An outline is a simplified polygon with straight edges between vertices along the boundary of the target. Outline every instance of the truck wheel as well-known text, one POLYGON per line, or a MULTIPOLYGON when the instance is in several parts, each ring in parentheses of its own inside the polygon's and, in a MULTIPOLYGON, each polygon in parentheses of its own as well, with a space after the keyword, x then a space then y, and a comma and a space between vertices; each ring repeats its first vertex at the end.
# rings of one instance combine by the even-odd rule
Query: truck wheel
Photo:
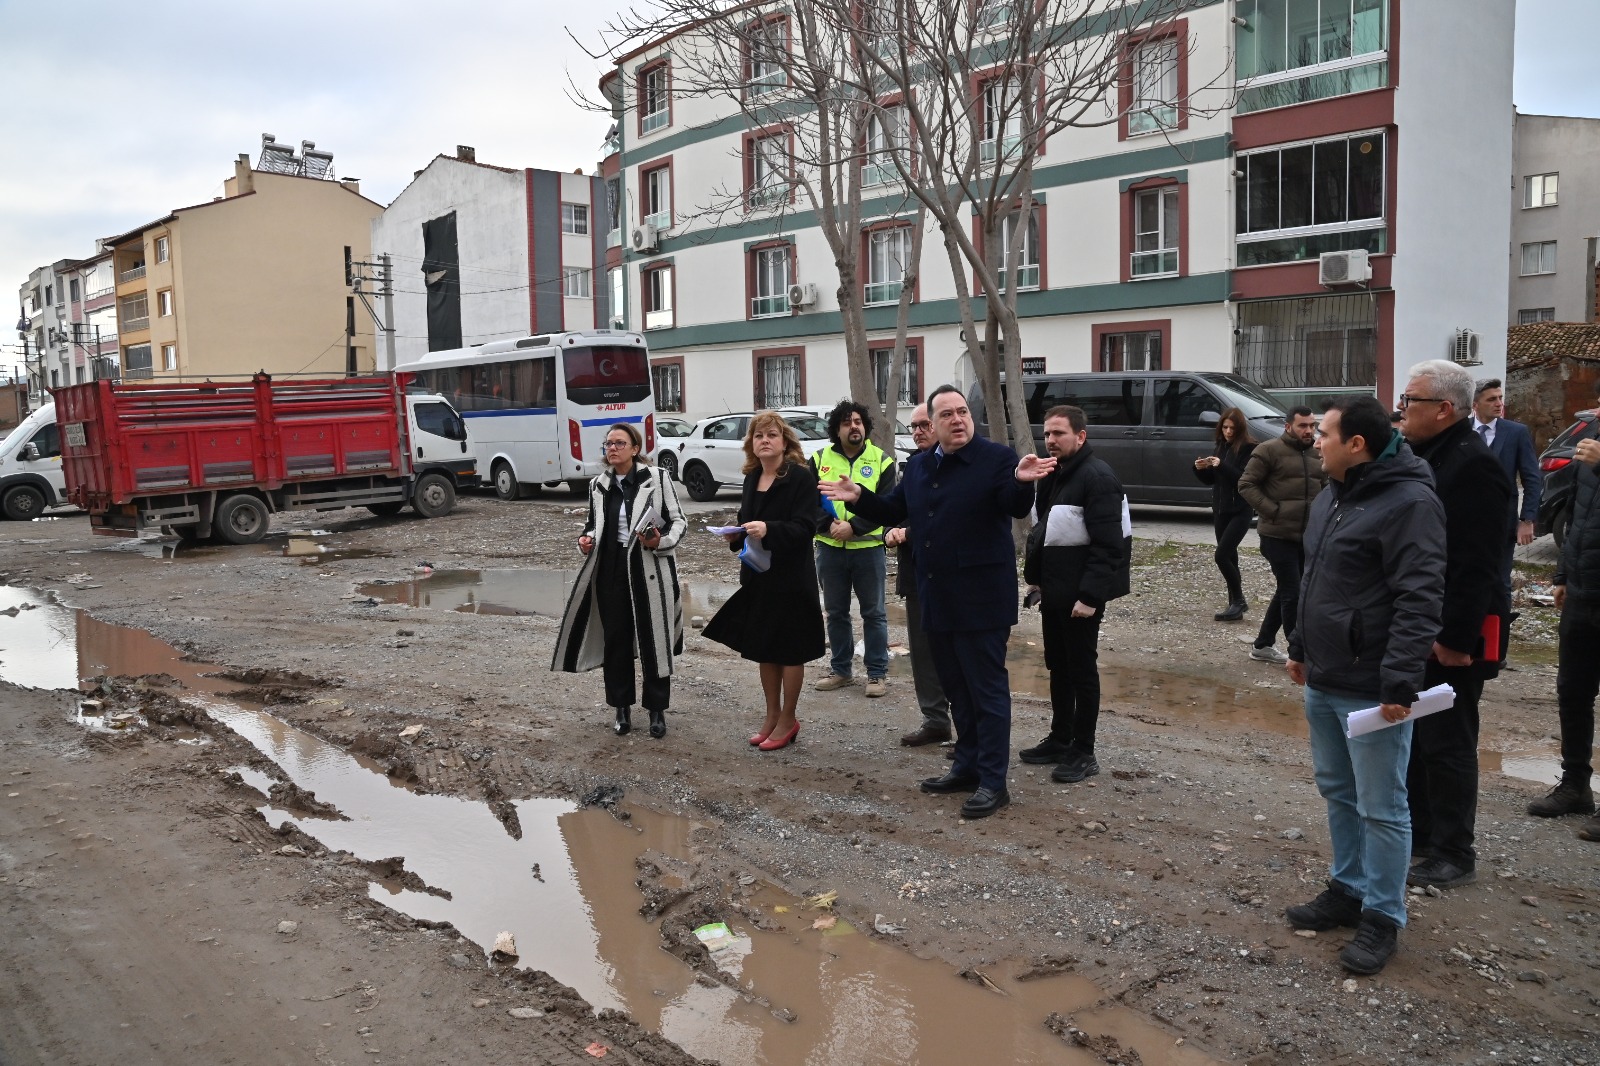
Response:
POLYGON ((521 486, 516 477, 513 469, 509 463, 502 461, 495 464, 492 472, 493 484, 496 494, 501 500, 512 501, 520 499, 522 495, 521 486))
POLYGON ((587 496, 589 488, 589 481, 585 479, 570 479, 565 482, 569 491, 573 496, 583 497, 587 496))
POLYGON ((437 473, 428 473, 419 478, 416 484, 412 501, 412 505, 416 513, 426 518, 434 518, 446 515, 452 510, 456 501, 456 493, 454 487, 447 477, 437 473))
POLYGON ((380 517, 391 517, 399 513, 404 506, 404 502, 387 502, 383 503, 366 505, 366 509, 374 515, 380 517))
POLYGON ((257 543, 264 538, 270 523, 270 516, 264 503, 256 497, 246 494, 236 494, 225 499, 218 507, 214 520, 214 531, 216 536, 226 543, 238 545, 257 543))
POLYGON ((687 465, 684 469, 682 477, 683 482, 692 499, 698 502, 712 501, 721 485, 713 479, 707 467, 698 461, 687 465))
MULTIPOLYGON (((1564 548, 1564 544, 1572 516, 1572 507, 1569 501, 1552 523, 1551 532, 1554 538, 1558 551, 1564 548)), ((10 510, 8 497, 7 506, 7 514, 10 510)))
POLYGON ((43 493, 35 486, 24 484, 11 489, 4 497, 3 510, 6 518, 18 521, 26 521, 39 517, 44 511, 46 503, 43 493))

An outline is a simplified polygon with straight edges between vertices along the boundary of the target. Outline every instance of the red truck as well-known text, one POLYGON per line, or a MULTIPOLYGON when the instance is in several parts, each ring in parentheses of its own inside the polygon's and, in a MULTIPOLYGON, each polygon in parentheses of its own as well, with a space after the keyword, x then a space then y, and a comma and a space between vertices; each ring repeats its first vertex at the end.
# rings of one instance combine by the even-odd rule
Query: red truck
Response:
POLYGON ((247 382, 126 383, 90 382, 53 390, 68 500, 88 511, 94 533, 125 536, 167 529, 186 539, 218 538, 234 545, 259 541, 266 534, 272 512, 302 509, 325 511, 361 505, 377 515, 393 515, 408 503, 423 517, 438 517, 452 510, 458 489, 478 481, 464 419, 440 396, 406 392, 409 374, 277 382, 263 372, 247 382))

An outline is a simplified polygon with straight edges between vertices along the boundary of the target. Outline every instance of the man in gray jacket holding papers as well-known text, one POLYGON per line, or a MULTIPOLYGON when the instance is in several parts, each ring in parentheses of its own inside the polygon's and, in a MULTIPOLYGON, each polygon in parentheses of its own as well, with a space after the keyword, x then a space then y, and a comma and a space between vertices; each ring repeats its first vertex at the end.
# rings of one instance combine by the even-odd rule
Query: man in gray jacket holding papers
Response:
POLYGON ((1315 441, 1330 481, 1313 503, 1305 538, 1306 563, 1302 579, 1299 621, 1291 638, 1288 671, 1304 691, 1316 784, 1327 805, 1332 855, 1329 887, 1311 902, 1287 908, 1287 918, 1294 928, 1324 931, 1344 926, 1358 930, 1338 958, 1345 969, 1358 974, 1377 974, 1396 950, 1398 930, 1406 924, 1405 883, 1412 845, 1406 783, 1412 733, 1409 718, 1440 623, 1446 554, 1444 514, 1427 465, 1410 452, 1376 398, 1361 396, 1336 400, 1322 416, 1315 441), (1377 704, 1391 726, 1350 739, 1345 734, 1350 713, 1377 704))

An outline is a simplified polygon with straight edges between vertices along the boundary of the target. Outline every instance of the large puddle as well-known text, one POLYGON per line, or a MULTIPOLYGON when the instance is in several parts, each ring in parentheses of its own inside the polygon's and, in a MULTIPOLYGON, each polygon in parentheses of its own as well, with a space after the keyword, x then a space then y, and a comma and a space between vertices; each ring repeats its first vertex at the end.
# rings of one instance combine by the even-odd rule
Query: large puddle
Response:
MULTIPOLYGON (((1303 708, 1285 680, 1263 668, 1253 682, 1237 685, 1149 667, 1132 668, 1101 660, 1103 705, 1124 709, 1160 724, 1177 726, 1189 720, 1300 737, 1307 736, 1303 708)), ((382 602, 420 608, 483 614, 561 616, 576 571, 528 569, 441 570, 400 581, 363 585, 358 592, 382 602)), ((1485 750, 1480 751, 1480 771, 1552 785, 1561 777, 1559 754, 1552 750, 1485 750)), ((1007 665, 1013 693, 1049 699, 1049 673, 1044 664, 1042 643, 1018 630, 1008 645, 1007 665)), ((738 587, 730 582, 684 581, 685 614, 709 619, 738 587)), ((890 676, 911 678, 910 656, 896 654, 890 661, 890 676)), ((892 601, 888 607, 891 623, 904 624, 904 605, 892 601)))
MULTIPOLYGON (((26 590, 0 587, 0 678, 31 687, 74 689, 85 676, 166 673, 180 680, 196 700, 276 763, 293 781, 339 809, 349 821, 304 818, 266 803, 261 808, 271 824, 289 821, 326 846, 368 861, 404 855, 406 869, 451 898, 374 883, 370 895, 411 916, 449 922, 479 945, 490 945, 501 930, 514 933, 523 965, 543 969, 581 993, 594 1008, 617 1008, 699 1056, 723 1061, 784 1066, 976 1061, 1028 1064, 1098 1061, 1043 1028, 1044 1016, 1057 1011, 1088 1031, 1137 1048, 1147 1064, 1212 1062, 1196 1048, 1174 1045, 1174 1035, 1124 1007, 1094 1008, 1103 995, 1091 981, 1071 973, 1023 983, 1006 962, 985 972, 993 987, 958 978, 946 964, 918 959, 891 942, 863 935, 842 919, 825 931, 811 927, 816 913, 770 885, 756 885, 760 907, 787 927, 761 930, 734 914, 727 922, 739 939, 715 958, 740 987, 697 982, 695 972, 661 948, 657 926, 641 917, 635 860, 647 850, 691 860, 693 821, 632 809, 626 821, 555 798, 517 801, 523 837, 514 841, 484 803, 412 792, 369 764, 259 709, 227 699, 232 683, 202 676, 210 666, 184 661, 176 650, 142 631, 106 624, 26 590)), ((271 787, 263 775, 244 773, 257 788, 271 787)))

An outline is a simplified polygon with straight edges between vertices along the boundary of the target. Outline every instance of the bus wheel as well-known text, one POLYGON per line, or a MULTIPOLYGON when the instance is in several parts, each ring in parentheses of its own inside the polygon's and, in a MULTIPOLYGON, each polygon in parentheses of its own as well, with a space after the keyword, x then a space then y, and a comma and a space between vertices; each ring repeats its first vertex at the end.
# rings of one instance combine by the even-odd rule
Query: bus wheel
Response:
POLYGON ((447 477, 437 473, 428 473, 417 480, 412 501, 413 509, 420 515, 426 518, 434 518, 446 515, 452 510, 456 501, 456 495, 454 487, 447 477))
POLYGON ((257 543, 263 539, 270 523, 270 516, 264 503, 256 497, 246 494, 236 494, 225 499, 218 508, 214 520, 214 529, 217 536, 226 543, 238 545, 257 543))
POLYGON ((708 468, 701 462, 692 462, 685 467, 682 476, 683 482, 692 499, 698 502, 713 500, 721 485, 713 479, 708 468))
POLYGON ((3 503, 3 511, 6 518, 18 521, 26 521, 39 517, 45 508, 46 502, 42 492, 36 486, 23 484, 14 488, 5 495, 3 503))
POLYGON ((501 500, 514 501, 522 497, 521 487, 510 464, 504 461, 500 461, 494 464, 492 475, 493 484, 496 494, 501 500))

